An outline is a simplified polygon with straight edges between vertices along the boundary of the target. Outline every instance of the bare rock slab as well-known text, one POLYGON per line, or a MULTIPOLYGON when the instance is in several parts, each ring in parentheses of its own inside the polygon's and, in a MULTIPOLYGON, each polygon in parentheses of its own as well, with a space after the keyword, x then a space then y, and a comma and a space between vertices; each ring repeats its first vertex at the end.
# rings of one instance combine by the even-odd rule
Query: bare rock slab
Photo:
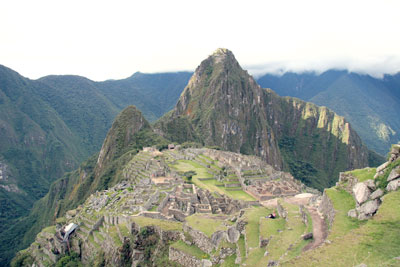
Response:
POLYGON ((369 197, 371 193, 369 188, 365 184, 360 182, 361 183, 357 183, 353 188, 353 192, 356 200, 358 204, 361 204, 368 200, 369 197))

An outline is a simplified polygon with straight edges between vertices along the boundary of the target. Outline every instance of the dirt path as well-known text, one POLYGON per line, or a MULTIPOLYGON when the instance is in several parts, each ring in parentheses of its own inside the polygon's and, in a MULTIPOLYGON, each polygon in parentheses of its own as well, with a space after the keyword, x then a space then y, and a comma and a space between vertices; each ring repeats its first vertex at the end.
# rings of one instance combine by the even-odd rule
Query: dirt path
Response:
MULTIPOLYGON (((313 241, 304 247, 303 251, 311 250, 317 247, 323 243, 327 236, 327 231, 324 219, 320 215, 315 207, 311 207, 307 205, 309 200, 311 196, 306 194, 301 194, 293 197, 285 198, 284 201, 295 205, 304 205, 309 212, 312 219, 313 227, 313 241)), ((271 208, 276 208, 277 204, 277 199, 273 199, 260 203, 264 206, 271 208)))
POLYGON ((327 231, 325 222, 323 218, 322 219, 315 207, 306 207, 309 212, 312 218, 313 226, 313 241, 305 246, 302 251, 305 251, 313 249, 317 247, 323 243, 327 236, 327 231))

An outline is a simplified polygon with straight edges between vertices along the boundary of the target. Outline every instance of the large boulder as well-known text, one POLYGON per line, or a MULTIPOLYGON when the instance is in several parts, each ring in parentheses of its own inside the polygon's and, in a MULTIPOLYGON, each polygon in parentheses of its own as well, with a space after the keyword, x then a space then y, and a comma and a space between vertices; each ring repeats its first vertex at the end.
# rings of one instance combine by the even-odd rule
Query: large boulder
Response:
POLYGON ((371 193, 369 188, 365 184, 360 182, 361 183, 357 183, 353 188, 353 190, 354 196, 358 204, 361 204, 365 202, 369 197, 371 193))
POLYGON ((228 228, 227 234, 228 238, 228 242, 232 243, 236 243, 239 239, 240 235, 240 232, 234 227, 236 226, 231 226, 233 227, 228 228))
POLYGON ((347 215, 350 217, 355 218, 357 218, 358 215, 356 210, 354 209, 350 209, 352 210, 349 210, 347 215))
POLYGON ((381 198, 379 197, 383 196, 384 193, 382 189, 379 188, 370 195, 370 199, 375 200, 373 199, 381 198))
POLYGON ((386 190, 389 191, 396 191, 400 186, 400 179, 397 179, 392 181, 387 185, 386 190))
POLYGON ((364 180, 364 184, 371 190, 375 190, 376 188, 374 180, 370 179, 369 179, 365 181, 364 180))
POLYGON ((392 170, 389 175, 387 179, 388 183, 389 182, 400 177, 400 166, 395 167, 397 168, 392 169, 392 170))
POLYGON ((211 267, 212 266, 212 262, 210 260, 206 259, 202 259, 202 267, 211 267))
POLYGON ((380 203, 380 201, 376 199, 377 200, 372 200, 365 203, 358 208, 358 210, 360 214, 364 214, 368 216, 372 215, 378 210, 380 203))

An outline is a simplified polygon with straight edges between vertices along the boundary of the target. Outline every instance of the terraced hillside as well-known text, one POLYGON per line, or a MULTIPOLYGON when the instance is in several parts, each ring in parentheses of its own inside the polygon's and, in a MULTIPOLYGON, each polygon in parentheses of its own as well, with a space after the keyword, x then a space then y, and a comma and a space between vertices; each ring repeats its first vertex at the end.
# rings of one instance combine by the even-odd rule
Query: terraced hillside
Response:
POLYGON ((12 263, 18 266, 35 264, 39 266, 59 265, 73 263, 95 266, 279 266, 349 266, 361 264, 391 266, 398 264, 400 214, 396 208, 400 203, 400 194, 397 190, 400 186, 400 145, 394 146, 392 155, 389 161, 376 169, 369 168, 342 173, 338 185, 324 191, 323 196, 301 184, 287 173, 277 171, 257 157, 205 148, 182 148, 177 145, 175 149, 160 151, 153 147, 147 147, 133 156, 125 165, 122 174, 125 179, 109 189, 94 193, 81 205, 75 209, 67 211, 64 216, 57 219, 57 224, 44 229, 38 234, 34 243, 27 249, 19 253, 12 263), (362 220, 353 217, 351 210, 355 207, 360 215, 365 205, 359 202, 359 195, 354 188, 358 188, 360 183, 370 188, 367 203, 377 201, 381 203, 374 212, 362 220), (74 226, 78 227, 71 233, 67 230, 74 226), (193 173, 192 179, 188 178, 187 172, 193 173), (381 189, 382 194, 374 198, 381 189))

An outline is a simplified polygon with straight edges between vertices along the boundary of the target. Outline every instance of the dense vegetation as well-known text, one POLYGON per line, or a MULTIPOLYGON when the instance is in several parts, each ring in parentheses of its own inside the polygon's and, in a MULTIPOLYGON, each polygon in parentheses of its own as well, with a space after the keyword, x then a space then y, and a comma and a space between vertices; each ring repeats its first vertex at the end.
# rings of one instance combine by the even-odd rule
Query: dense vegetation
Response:
POLYGON ((336 182, 340 171, 363 167, 368 165, 374 166, 382 162, 383 158, 368 150, 359 137, 346 120, 325 107, 320 107, 295 98, 278 96, 274 91, 267 89, 261 89, 247 72, 242 69, 232 53, 228 50, 220 49, 200 64, 181 96, 175 108, 160 119, 155 125, 165 136, 175 142, 198 142, 208 146, 218 145, 225 150, 247 154, 258 155, 276 168, 290 171, 296 178, 308 185, 321 190, 332 185, 336 182))
POLYGON ((46 196, 36 202, 29 216, 22 218, 4 233, 4 243, 1 244, 5 251, 3 255, 11 258, 16 251, 29 245, 34 239, 37 233, 44 227, 55 222, 56 218, 63 214, 68 210, 72 209, 83 203, 90 194, 97 191, 106 189, 114 185, 123 179, 121 172, 125 164, 140 150, 145 146, 156 146, 160 148, 165 147, 168 142, 158 135, 153 132, 149 124, 137 109, 131 106, 127 108, 116 118, 103 146, 104 151, 113 151, 112 155, 105 164, 101 166, 97 164, 98 154, 93 156, 80 165, 78 169, 72 172, 66 173, 63 177, 52 184, 46 196), (107 140, 121 141, 122 145, 117 145, 112 142, 107 142, 107 140), (132 121, 142 121, 144 125, 133 124, 132 121), (125 140, 118 139, 123 136, 125 140), (134 133, 130 130, 135 129, 134 133))
POLYGON ((95 82, 79 76, 49 76, 36 80, 30 80, 3 66, 0 67, 0 163, 5 179, 0 179, 0 249, 0 262, 7 263, 14 252, 10 244, 14 244, 14 240, 19 240, 25 229, 29 228, 33 221, 19 218, 27 215, 34 202, 45 195, 53 181, 63 176, 64 172, 76 169, 80 163, 94 153, 98 152, 115 116, 129 104, 139 104, 144 107, 146 117, 155 120, 172 107, 186 83, 190 73, 146 74, 138 73, 125 80, 117 81, 95 82), (2 168, 5 164, 7 172, 2 168))
POLYGON ((384 155, 389 148, 391 144, 396 143, 400 140, 400 119, 398 115, 400 112, 400 74, 392 75, 386 75, 381 79, 374 78, 368 75, 363 75, 344 71, 330 70, 318 75, 314 73, 302 73, 300 74, 288 72, 281 76, 276 76, 268 74, 258 78, 258 83, 265 88, 270 88, 282 96, 290 96, 309 101, 321 106, 326 106, 345 118, 349 121, 365 143, 373 150, 384 155))

